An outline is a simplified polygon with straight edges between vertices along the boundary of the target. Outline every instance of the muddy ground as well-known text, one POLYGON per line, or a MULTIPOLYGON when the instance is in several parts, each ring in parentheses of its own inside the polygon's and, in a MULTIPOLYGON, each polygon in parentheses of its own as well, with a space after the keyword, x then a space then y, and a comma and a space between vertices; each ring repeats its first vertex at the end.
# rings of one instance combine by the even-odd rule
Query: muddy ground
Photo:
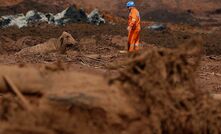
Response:
MULTIPOLYGON (((65 26, 59 27, 51 25, 45 24, 36 24, 30 27, 19 29, 15 27, 11 27, 6 29, 0 29, 1 44, 1 53, 11 53, 21 50, 19 47, 26 47, 24 43, 22 46, 22 44, 14 46, 14 50, 8 50, 6 41, 11 39, 18 42, 21 38, 28 37, 32 39, 27 39, 26 44, 32 46, 36 44, 41 43, 51 38, 55 38, 60 36, 63 31, 66 31, 73 35, 74 38, 78 41, 86 38, 91 41, 92 39, 96 40, 96 45, 100 47, 112 47, 108 49, 111 50, 119 49, 119 47, 124 48, 126 45, 125 41, 120 40, 120 37, 127 38, 126 24, 114 25, 107 24, 99 26, 95 26, 87 24, 73 24, 65 26)), ((186 25, 176 25, 170 24, 166 30, 160 31, 152 31, 147 29, 148 24, 144 23, 143 25, 143 29, 141 33, 141 40, 144 44, 141 45, 150 44, 155 44, 156 46, 173 48, 184 42, 189 39, 196 36, 201 36, 204 41, 203 43, 204 47, 205 55, 221 55, 221 50, 220 41, 221 31, 219 27, 211 28, 197 27, 193 27, 186 25)), ((106 53, 106 51, 101 51, 97 48, 91 45, 89 45, 86 52, 96 53, 99 54, 106 53)), ((10 45, 10 43, 7 44, 10 45)))
MULTIPOLYGON (((31 27, 19 29, 15 27, 0 29, 0 59, 1 67, 0 76, 7 75, 18 87, 31 105, 30 109, 23 105, 19 98, 10 91, 10 85, 1 87, 7 91, 0 91, 0 132, 6 134, 24 134, 28 133, 41 134, 70 134, 79 133, 84 134, 95 133, 100 134, 105 133, 109 134, 161 133, 195 133, 204 132, 200 129, 205 127, 203 123, 198 126, 193 126, 205 116, 204 112, 197 113, 192 106, 201 106, 203 112, 208 109, 207 102, 211 108, 210 114, 204 121, 208 123, 208 129, 212 133, 221 132, 216 128, 219 128, 218 120, 214 119, 220 115, 219 110, 212 111, 221 104, 215 100, 207 99, 207 95, 199 97, 202 91, 211 97, 214 96, 219 99, 219 94, 221 91, 221 43, 221 30, 218 28, 191 27, 186 25, 169 25, 167 30, 159 31, 151 31, 144 28, 141 33, 142 45, 142 49, 147 49, 147 58, 138 61, 143 61, 147 64, 151 63, 140 77, 135 77, 139 75, 133 72, 134 68, 129 64, 123 67, 116 67, 124 70, 120 71, 113 66, 126 61, 133 59, 129 54, 121 53, 120 50, 126 50, 127 44, 127 36, 126 25, 112 25, 108 24, 97 26, 86 24, 72 24, 60 27, 46 24, 38 24, 31 27), (64 30, 69 33, 78 41, 77 47, 69 47, 65 54, 61 54, 57 52, 44 54, 26 55, 17 55, 15 54, 24 48, 36 45, 44 42, 51 38, 58 38, 64 30), (200 36, 202 39, 202 55, 192 64, 182 59, 189 59, 188 53, 191 49, 175 49, 191 39, 200 36), (181 74, 178 68, 175 72, 165 73, 161 64, 173 68, 172 62, 176 65, 181 66, 181 74), (173 94, 177 97, 172 99, 180 104, 175 104, 166 99, 168 94, 173 94), (127 79, 127 74, 132 73, 137 81, 142 81, 137 83, 127 79), (110 80, 120 76, 121 80, 117 80, 116 84, 110 85, 110 80), (141 77, 149 83, 141 88, 138 86, 143 84, 141 77), (156 100, 158 93, 161 98, 165 98, 165 105, 160 99, 156 100), (166 93, 153 90, 150 89, 165 89, 166 93), (185 88, 185 96, 178 98, 178 97, 185 88), (167 115, 163 116, 162 111, 166 112, 169 110, 167 115), (167 73, 169 79, 162 79, 167 73), (138 93, 151 93, 146 96, 138 93), (194 88, 194 93, 188 90, 194 88), (178 120, 178 125, 172 124, 178 120), (147 109, 144 108, 149 106, 149 114, 147 109), (182 126, 181 130, 176 129, 182 126), (197 66, 195 70, 191 68, 197 66), (170 89, 175 89, 172 93, 170 89), (169 119, 174 117, 174 121, 169 119), (163 107, 161 112, 158 110, 163 107), (154 113, 150 114, 152 109, 154 113), (174 81, 178 83, 174 85, 174 81), (183 119, 179 119, 182 115, 183 119), (125 74, 121 72, 128 72, 125 74)), ((196 44, 189 44, 193 46, 196 44)))

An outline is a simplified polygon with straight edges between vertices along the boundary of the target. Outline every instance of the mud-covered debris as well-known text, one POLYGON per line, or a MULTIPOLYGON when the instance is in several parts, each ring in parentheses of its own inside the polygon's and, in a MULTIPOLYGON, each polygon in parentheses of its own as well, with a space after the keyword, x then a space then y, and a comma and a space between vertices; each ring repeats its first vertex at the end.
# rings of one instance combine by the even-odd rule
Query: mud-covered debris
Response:
POLYGON ((60 13, 59 13, 54 16, 54 20, 56 25, 63 25, 69 23, 85 22, 89 21, 88 20, 86 14, 82 9, 78 10, 78 9, 74 7, 70 7, 66 9, 60 13))
POLYGON ((75 7, 72 6, 67 8, 63 11, 54 15, 52 13, 48 13, 44 14, 45 13, 38 12, 34 10, 31 10, 26 13, 26 15, 22 14, 5 16, 2 16, 0 20, 0 27, 3 28, 12 26, 16 26, 19 28, 26 27, 31 23, 42 22, 46 22, 50 24, 61 25, 63 25, 71 23, 89 23, 98 25, 104 23, 105 23, 105 21, 101 16, 99 13, 100 12, 96 9, 93 11, 87 16, 86 12, 82 9, 78 9, 75 7))
POLYGON ((4 23, 5 25, 3 27, 17 26, 19 28, 26 27, 28 24, 27 20, 24 14, 20 14, 16 15, 12 15, 6 16, 2 16, 2 22, 10 22, 8 23, 4 23))
POLYGON ((153 24, 155 25, 148 26, 147 29, 152 30, 161 31, 166 29, 168 27, 164 24, 153 24))
POLYGON ((98 9, 94 9, 88 16, 89 22, 93 24, 99 25, 105 23, 105 19, 103 18, 102 17, 100 14, 98 9))
POLYGON ((7 18, 9 19, 6 19, 0 18, 0 28, 3 28, 10 24, 11 20, 12 19, 7 18))
MULTIPOLYGON (((155 48, 146 50, 135 54, 133 58, 124 64, 125 68, 119 71, 120 75, 117 79, 121 84, 125 91, 133 101, 135 107, 143 117, 145 127, 139 128, 139 132, 142 133, 153 134, 170 133, 172 134, 177 133, 181 134, 192 133, 202 133, 206 132, 217 133, 221 132, 220 126, 221 126, 220 120, 221 114, 221 103, 215 100, 208 94, 199 89, 196 88, 195 77, 196 68, 198 67, 202 52, 202 39, 193 39, 174 50, 162 48, 159 49, 155 48)), ((133 124, 127 130, 135 130, 133 124)))
POLYGON ((30 47, 25 48, 20 51, 17 53, 16 54, 21 56, 22 55, 28 55, 39 54, 43 54, 52 52, 56 52, 58 51, 62 53, 65 53, 67 48, 67 47, 71 45, 72 46, 77 44, 77 41, 71 36, 72 35, 66 32, 63 32, 61 36, 58 39, 54 38, 49 39, 47 42, 30 47))
POLYGON ((30 23, 38 22, 41 21, 39 22, 44 22, 48 21, 48 19, 43 13, 35 11, 36 10, 30 10, 32 11, 28 11, 26 14, 26 18, 29 24, 30 23))
POLYGON ((47 19, 49 24, 54 24, 55 23, 55 19, 53 14, 51 13, 46 13, 45 15, 47 19))

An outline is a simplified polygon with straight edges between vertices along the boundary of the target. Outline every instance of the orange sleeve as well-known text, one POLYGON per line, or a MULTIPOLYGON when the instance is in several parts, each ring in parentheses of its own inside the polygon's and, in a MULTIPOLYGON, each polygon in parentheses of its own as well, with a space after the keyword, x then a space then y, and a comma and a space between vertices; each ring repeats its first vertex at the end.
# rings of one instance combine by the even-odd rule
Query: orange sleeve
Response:
POLYGON ((129 16, 129 23, 127 24, 131 27, 135 27, 134 26, 136 22, 137 17, 136 12, 135 10, 132 10, 129 16))

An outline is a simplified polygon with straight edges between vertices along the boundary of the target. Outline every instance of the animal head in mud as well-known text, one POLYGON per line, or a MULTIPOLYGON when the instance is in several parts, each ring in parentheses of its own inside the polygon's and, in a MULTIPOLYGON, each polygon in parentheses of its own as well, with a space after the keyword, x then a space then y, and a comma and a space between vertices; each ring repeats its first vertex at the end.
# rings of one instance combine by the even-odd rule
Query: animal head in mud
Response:
POLYGON ((59 38, 59 46, 58 47, 61 53, 65 53, 66 50, 68 46, 73 46, 77 44, 77 42, 72 36, 72 35, 66 32, 63 32, 61 36, 59 38))

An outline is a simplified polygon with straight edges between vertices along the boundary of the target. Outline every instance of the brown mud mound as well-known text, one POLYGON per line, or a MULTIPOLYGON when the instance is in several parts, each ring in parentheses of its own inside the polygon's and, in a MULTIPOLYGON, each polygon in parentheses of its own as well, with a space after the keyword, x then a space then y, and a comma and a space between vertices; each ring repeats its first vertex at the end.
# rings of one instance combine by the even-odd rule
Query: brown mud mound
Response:
POLYGON ((77 41, 71 36, 72 35, 66 32, 63 32, 61 36, 58 39, 54 38, 48 40, 47 42, 30 47, 27 47, 23 49, 17 53, 15 54, 20 55, 30 55, 41 54, 53 52, 58 51, 61 53, 65 53, 68 46, 72 46, 77 44, 77 41))
POLYGON ((143 117, 143 121, 146 124, 141 128, 133 128, 138 124, 142 126, 141 122, 133 123, 130 126, 128 130, 133 130, 133 133, 140 132, 138 133, 157 134, 166 133, 173 134, 177 133, 181 134, 192 133, 215 133, 217 134, 221 132, 220 125, 221 109, 219 108, 221 104, 212 99, 208 94, 195 88, 194 75, 200 59, 202 51, 202 41, 198 40, 193 40, 186 44, 182 45, 179 49, 175 50, 158 49, 148 50, 140 54, 136 54, 136 57, 124 65, 128 67, 120 72, 120 76, 116 79, 120 82, 122 87, 131 99, 131 103, 133 103, 135 108, 143 117))
POLYGON ((68 134, 80 133, 85 134, 96 133, 100 134, 105 133, 119 133, 118 123, 121 127, 123 121, 119 115, 126 115, 131 118, 135 118, 136 114, 133 108, 128 101, 127 96, 115 87, 110 87, 104 79, 104 78, 98 75, 92 75, 87 73, 59 71, 50 71, 44 70, 38 71, 38 70, 25 67, 6 67, 7 68, 0 67, 2 71, 3 75, 7 76, 20 90, 31 103, 32 111, 29 112, 23 109, 24 108, 19 98, 9 93, 9 90, 5 91, 1 91, 0 104, 0 133, 21 134, 27 133, 46 134, 61 134, 59 133, 68 134), (43 94, 40 96, 33 94, 37 90, 43 94), (30 77, 26 79, 24 72, 29 72, 30 77), (32 88, 27 88, 28 84, 35 84, 32 88), (28 83, 27 85, 21 85, 26 83, 19 82, 20 79, 28 83), (13 69, 13 72, 6 72, 9 71, 13 69), (20 76, 19 79, 15 76, 20 76), (37 88, 42 85, 42 88, 37 88), (43 81, 41 83, 41 76, 43 81))

